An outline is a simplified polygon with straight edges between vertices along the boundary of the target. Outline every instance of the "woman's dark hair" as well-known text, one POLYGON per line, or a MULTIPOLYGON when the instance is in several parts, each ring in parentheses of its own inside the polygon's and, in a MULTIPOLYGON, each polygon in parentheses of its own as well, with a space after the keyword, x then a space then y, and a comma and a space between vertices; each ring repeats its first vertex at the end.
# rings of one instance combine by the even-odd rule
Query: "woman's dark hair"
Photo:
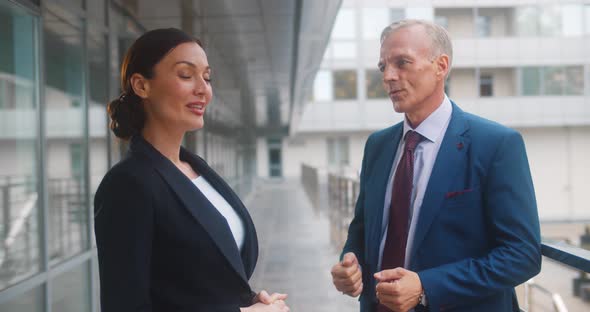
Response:
POLYGON ((134 42, 125 55, 121 68, 121 86, 122 92, 121 96, 111 101, 107 107, 107 111, 111 119, 110 128, 117 137, 127 140, 132 136, 138 133, 143 129, 145 121, 145 112, 143 106, 142 99, 135 94, 131 85, 130 79, 133 74, 138 73, 148 79, 153 78, 155 65, 169 52, 178 45, 189 42, 195 42, 201 46, 201 42, 195 38, 178 29, 172 28, 157 29, 146 32, 134 42))

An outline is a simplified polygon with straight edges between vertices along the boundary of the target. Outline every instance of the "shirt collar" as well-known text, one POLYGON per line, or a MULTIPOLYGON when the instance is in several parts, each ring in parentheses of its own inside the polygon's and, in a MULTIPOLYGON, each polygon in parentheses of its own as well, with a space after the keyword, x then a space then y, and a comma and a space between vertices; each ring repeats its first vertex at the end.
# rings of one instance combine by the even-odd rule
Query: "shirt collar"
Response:
POLYGON ((413 130, 417 132, 421 135, 428 140, 432 142, 436 142, 440 138, 442 134, 446 124, 450 117, 452 112, 452 106, 450 101, 446 94, 445 95, 443 101, 436 110, 432 113, 415 129, 411 127, 406 117, 404 117, 403 132, 403 138, 409 130, 413 130))

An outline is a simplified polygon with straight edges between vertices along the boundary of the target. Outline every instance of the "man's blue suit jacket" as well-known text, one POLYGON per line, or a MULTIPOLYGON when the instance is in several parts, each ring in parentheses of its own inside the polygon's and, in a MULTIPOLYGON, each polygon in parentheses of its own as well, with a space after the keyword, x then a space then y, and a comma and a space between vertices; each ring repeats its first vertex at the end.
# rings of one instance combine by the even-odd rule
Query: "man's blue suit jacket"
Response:
MULTIPOLYGON (((523 140, 518 132, 498 124, 464 112, 454 102, 452 116, 433 167, 419 215, 408 269, 418 273, 426 295, 429 311, 475 311, 484 312, 519 311, 513 287, 538 274, 541 265, 540 232, 534 190, 523 140)), ((377 270, 385 193, 389 175, 397 147, 403 133, 403 122, 372 134, 366 142, 361 172, 359 195, 343 253, 354 252, 362 268, 364 288, 360 299, 362 312, 375 311, 376 299, 374 274, 377 270)))

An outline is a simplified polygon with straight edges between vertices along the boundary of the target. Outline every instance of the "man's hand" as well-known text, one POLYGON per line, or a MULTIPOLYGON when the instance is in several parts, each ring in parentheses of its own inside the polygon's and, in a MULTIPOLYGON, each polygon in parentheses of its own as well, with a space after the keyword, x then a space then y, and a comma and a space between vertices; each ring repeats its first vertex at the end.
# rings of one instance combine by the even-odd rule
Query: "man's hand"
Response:
POLYGON ((287 294, 275 293, 271 295, 269 295, 267 291, 263 290, 257 294, 254 298, 253 300, 253 304, 259 303, 268 304, 266 305, 273 304, 276 300, 281 300, 285 301, 288 296, 287 294))
POLYGON ((345 254, 342 260, 332 267, 331 272, 333 279, 333 283, 337 289, 343 293, 353 297, 357 297, 361 293, 363 288, 362 277, 362 273, 356 257, 354 253, 348 252, 350 253, 345 254))
POLYGON ((376 293, 379 302, 395 312, 405 312, 413 308, 418 305, 420 296, 423 291, 422 285, 418 275, 414 272, 400 268, 394 268, 396 269, 384 270, 375 274, 374 276, 377 280, 376 293))

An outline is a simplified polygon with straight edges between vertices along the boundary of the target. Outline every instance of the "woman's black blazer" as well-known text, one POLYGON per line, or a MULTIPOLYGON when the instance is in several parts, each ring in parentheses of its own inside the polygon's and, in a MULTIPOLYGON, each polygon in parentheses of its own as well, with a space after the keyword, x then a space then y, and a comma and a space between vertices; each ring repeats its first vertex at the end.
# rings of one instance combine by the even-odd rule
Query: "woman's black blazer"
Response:
POLYGON ((240 307, 250 305, 254 295, 248 283, 256 264, 258 253, 257 237, 253 223, 244 205, 222 178, 211 169, 203 159, 181 148, 180 159, 187 162, 215 188, 237 212, 244 224, 245 236, 243 248, 239 251, 226 220, 189 179, 166 158, 140 136, 136 135, 132 138, 128 155, 110 170, 102 180, 95 197, 95 230, 98 253, 102 312, 161 311, 165 312, 184 311, 238 312, 240 307))

